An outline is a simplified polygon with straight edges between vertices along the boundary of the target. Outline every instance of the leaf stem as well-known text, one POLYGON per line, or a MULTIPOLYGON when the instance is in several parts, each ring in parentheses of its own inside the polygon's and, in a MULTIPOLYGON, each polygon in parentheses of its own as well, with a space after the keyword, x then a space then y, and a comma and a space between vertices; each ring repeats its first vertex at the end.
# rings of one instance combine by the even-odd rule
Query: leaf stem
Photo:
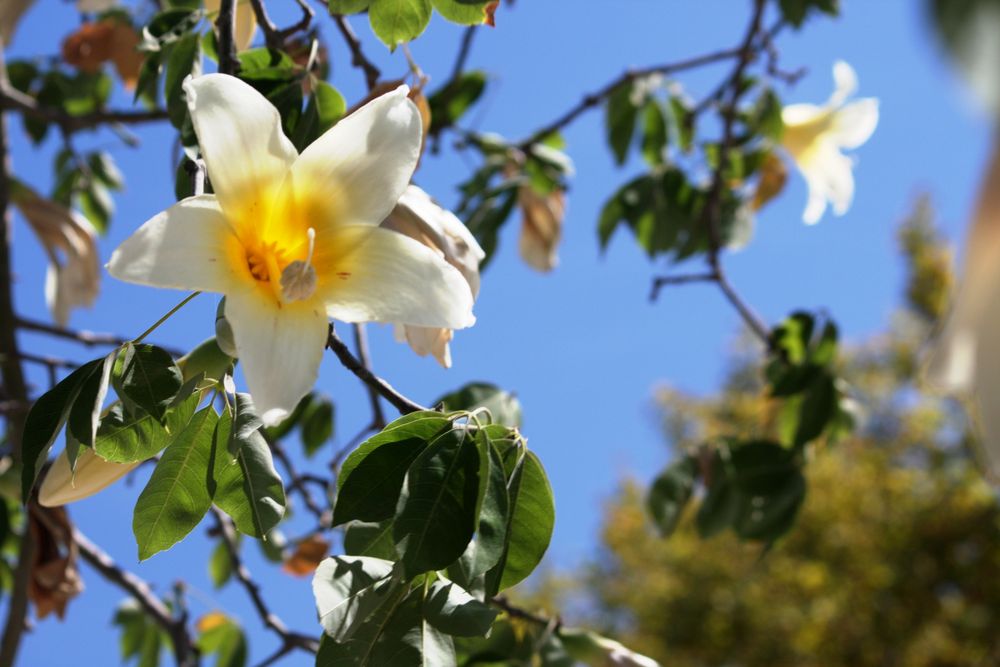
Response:
POLYGON ((200 291, 196 291, 191 293, 137 337, 128 343, 135 344, 142 342, 144 339, 195 297, 202 293, 200 291))

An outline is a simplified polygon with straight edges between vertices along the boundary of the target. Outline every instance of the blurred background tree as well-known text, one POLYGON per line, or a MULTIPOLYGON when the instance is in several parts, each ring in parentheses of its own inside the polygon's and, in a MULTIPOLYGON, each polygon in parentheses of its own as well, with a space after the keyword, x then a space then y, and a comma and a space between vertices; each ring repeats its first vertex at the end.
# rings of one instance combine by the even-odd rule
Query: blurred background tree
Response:
MULTIPOLYGON (((805 473, 809 489, 793 530, 771 546, 742 541, 732 532, 703 540, 695 527, 695 512, 689 507, 672 536, 661 539, 651 522, 643 487, 627 478, 606 505, 600 550, 595 560, 572 577, 573 586, 543 587, 549 598, 580 592, 593 622, 638 650, 671 665, 870 666, 990 665, 1000 660, 1000 536, 1000 504, 976 463, 975 448, 958 405, 921 390, 918 354, 943 306, 951 282, 950 253, 933 226, 933 210, 927 198, 921 198, 900 228, 899 243, 908 267, 905 303, 888 332, 842 351, 842 377, 852 384, 857 430, 849 437, 816 445, 805 473)), ((761 426, 760 414, 774 413, 754 357, 737 355, 722 389, 716 395, 696 396, 664 388, 655 393, 668 446, 676 453, 696 452, 719 432, 766 438, 775 424, 761 426)))

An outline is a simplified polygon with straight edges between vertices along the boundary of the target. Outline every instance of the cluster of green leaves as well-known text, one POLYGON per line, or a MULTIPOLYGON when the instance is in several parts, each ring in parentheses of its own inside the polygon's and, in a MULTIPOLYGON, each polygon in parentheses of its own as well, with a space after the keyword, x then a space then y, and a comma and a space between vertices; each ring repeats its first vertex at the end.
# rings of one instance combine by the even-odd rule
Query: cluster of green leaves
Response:
POLYGON ((282 518, 286 504, 282 482, 272 463, 271 454, 249 394, 236 393, 219 415, 211 403, 200 408, 205 398, 218 392, 218 383, 234 362, 210 339, 178 363, 167 351, 152 345, 131 342, 110 354, 82 365, 36 401, 27 418, 22 446, 22 493, 25 500, 30 496, 40 466, 60 431, 65 427, 67 456, 73 469, 81 447, 88 447, 106 461, 133 465, 162 453, 135 506, 132 526, 142 560, 181 541, 200 521, 214 503, 231 517, 240 532, 262 539, 282 518), (103 409, 110 387, 114 387, 118 400, 103 409))
MULTIPOLYGON (((119 641, 121 656, 124 663, 134 662, 137 667, 159 667, 164 649, 171 648, 171 638, 154 620, 150 618, 134 599, 129 599, 118 605, 112 623, 119 628, 119 641)), ((212 655, 215 667, 243 667, 247 664, 248 650, 245 632, 236 621, 220 612, 210 612, 199 619, 196 627, 198 634, 195 640, 195 645, 203 659, 212 655)), ((170 601, 166 599, 165 604, 170 608, 170 601)))
MULTIPOLYGON (((14 88, 34 98, 39 104, 51 109, 60 111, 70 116, 80 116, 101 110, 109 99, 113 84, 110 76, 102 72, 90 73, 60 68, 58 64, 47 70, 40 69, 36 63, 24 60, 16 60, 7 64, 9 81, 14 88)), ((43 118, 35 116, 24 116, 25 129, 32 142, 37 146, 45 139, 53 123, 43 118)))
MULTIPOLYGON (((157 106, 162 92, 170 122, 178 131, 187 156, 178 165, 175 190, 179 199, 191 194, 190 176, 186 168, 188 162, 196 158, 197 139, 191 121, 183 83, 187 76, 201 74, 203 56, 218 61, 216 38, 213 27, 198 4, 184 0, 174 0, 168 7, 152 18, 143 31, 143 47, 147 55, 136 89, 136 98, 145 100, 150 106, 157 106)), ((311 55, 301 62, 290 54, 276 49, 256 48, 239 53, 240 78, 262 93, 280 112, 285 133, 300 151, 333 125, 346 112, 346 103, 339 91, 323 79, 327 69, 311 55)))
POLYGON ((838 16, 840 12, 840 0, 778 0, 783 19, 795 27, 800 28, 812 13, 821 13, 831 16, 838 16))
POLYGON ((433 10, 449 21, 464 25, 478 25, 489 21, 488 6, 492 4, 491 0, 327 0, 330 14, 348 15, 367 11, 373 32, 390 50, 394 50, 400 43, 411 41, 421 35, 428 26, 433 10))
POLYGON ((720 150, 718 141, 699 140, 697 119, 707 105, 693 106, 676 86, 667 87, 660 76, 625 80, 608 96, 605 106, 605 123, 607 142, 618 165, 625 165, 636 147, 648 170, 621 186, 605 203, 599 218, 598 234, 601 247, 606 248, 616 230, 624 224, 650 258, 663 257, 678 262, 709 251, 710 246, 709 213, 708 206, 712 196, 719 196, 718 241, 723 246, 740 245, 748 239, 753 227, 753 207, 747 196, 752 192, 749 183, 762 179, 762 170, 783 130, 780 101, 772 89, 749 77, 743 84, 746 94, 758 87, 755 101, 737 113, 735 135, 729 146, 722 191, 716 194, 702 176, 706 167, 713 170, 718 167, 720 150))
POLYGON ((670 465, 652 484, 646 504, 661 534, 670 535, 675 529, 700 480, 706 490, 695 519, 699 533, 706 539, 730 527, 742 539, 771 543, 790 529, 806 494, 806 482, 802 469, 805 464, 804 448, 823 436, 832 441, 851 431, 853 424, 841 383, 836 374, 837 332, 835 325, 827 320, 820 328, 812 314, 795 313, 772 331, 770 357, 764 372, 769 399, 778 403, 773 438, 724 437, 684 456, 670 465))
MULTIPOLYGON (((333 525, 345 525, 344 554, 323 561, 312 583, 325 633, 316 665, 379 665, 406 658, 401 664, 445 665, 456 663, 455 637, 486 637, 497 614, 490 604, 491 597, 524 579, 537 566, 548 546, 554 522, 553 496, 543 467, 515 427, 478 422, 482 412, 418 412, 401 417, 362 445, 346 459, 339 476, 333 525)), ((476 398, 498 399, 479 386, 476 398)))

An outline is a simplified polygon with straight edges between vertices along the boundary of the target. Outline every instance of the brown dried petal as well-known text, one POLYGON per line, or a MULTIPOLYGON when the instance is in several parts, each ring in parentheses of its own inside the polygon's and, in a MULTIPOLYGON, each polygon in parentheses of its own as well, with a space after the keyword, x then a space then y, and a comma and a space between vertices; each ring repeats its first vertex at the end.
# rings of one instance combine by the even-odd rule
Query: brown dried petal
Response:
POLYGON ((312 575, 320 563, 326 556, 330 547, 330 543, 318 535, 314 535, 304 539, 297 544, 294 553, 283 563, 282 570, 290 575, 303 577, 312 575))

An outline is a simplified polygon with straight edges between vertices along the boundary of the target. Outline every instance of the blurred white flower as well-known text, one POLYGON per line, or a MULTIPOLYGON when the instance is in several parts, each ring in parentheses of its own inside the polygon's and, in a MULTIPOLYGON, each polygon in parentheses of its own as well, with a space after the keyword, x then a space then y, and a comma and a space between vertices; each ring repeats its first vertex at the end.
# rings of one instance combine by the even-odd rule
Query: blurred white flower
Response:
POLYGON ((89 447, 80 447, 75 467, 75 471, 71 469, 68 457, 64 451, 54 460, 39 488, 39 503, 44 506, 51 507, 68 504, 94 495, 119 479, 141 463, 120 463, 108 461, 99 456, 89 447))
POLYGON ((782 143, 795 162, 805 179, 809 190, 809 198, 802 220, 812 225, 820 220, 829 201, 836 215, 843 215, 849 208, 854 195, 853 161, 841 150, 858 148, 868 140, 876 128, 879 117, 879 102, 874 97, 847 102, 857 88, 856 72, 845 62, 839 60, 834 66, 835 91, 825 106, 795 104, 784 107, 782 117, 785 126, 782 143))
MULTIPOLYGON (((410 185, 401 197, 395 208, 382 224, 382 227, 401 233, 420 242, 439 253, 447 262, 459 270, 468 283, 473 299, 477 298, 480 286, 479 264, 485 257, 485 253, 466 226, 451 212, 438 205, 425 191, 414 185, 410 185)), ((431 353, 443 367, 448 368, 452 365, 449 342, 453 339, 453 329, 405 325, 396 325, 396 337, 401 342, 405 340, 420 357, 431 353)))

